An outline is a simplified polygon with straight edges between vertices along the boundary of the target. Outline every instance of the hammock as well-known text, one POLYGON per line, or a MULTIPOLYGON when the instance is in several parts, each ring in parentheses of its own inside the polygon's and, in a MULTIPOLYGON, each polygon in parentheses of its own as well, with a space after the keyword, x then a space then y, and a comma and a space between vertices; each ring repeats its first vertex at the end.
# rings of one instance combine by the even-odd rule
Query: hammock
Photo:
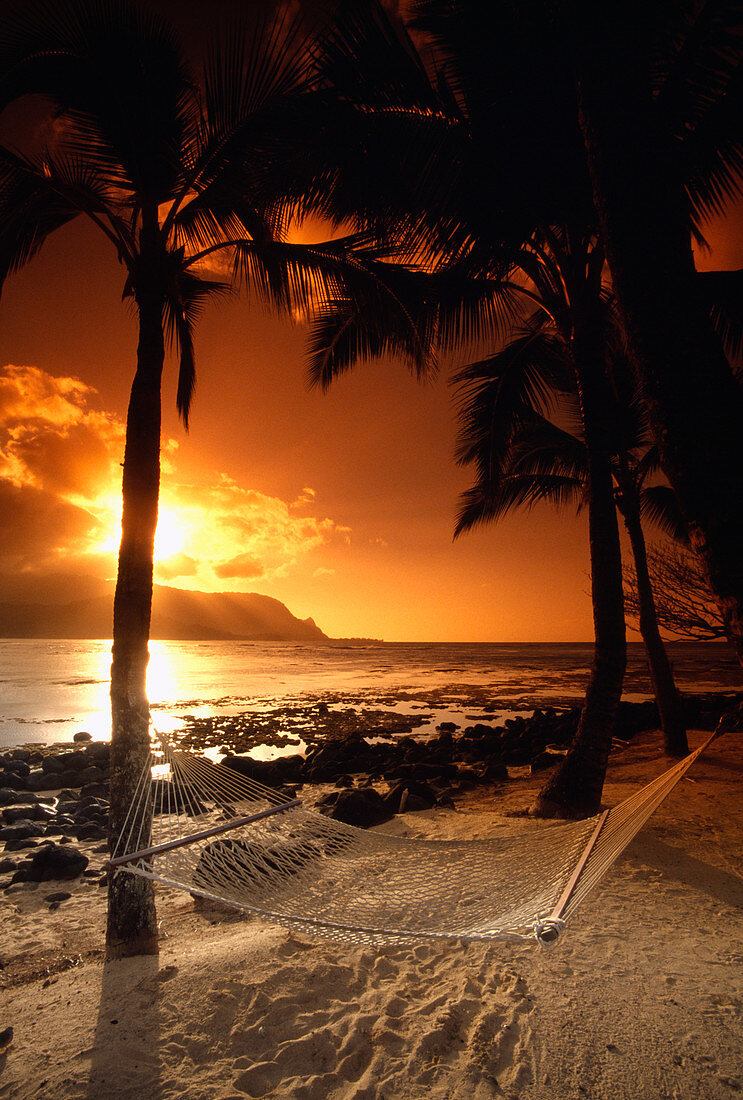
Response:
POLYGON ((124 870, 260 916, 295 930, 356 944, 399 945, 439 940, 476 941, 537 941, 542 947, 555 942, 572 914, 712 740, 722 731, 721 727, 695 751, 623 802, 589 819, 553 824, 505 838, 466 841, 409 839, 356 828, 305 808, 299 799, 291 799, 204 757, 176 750, 162 737, 142 772, 136 795, 108 866, 111 871, 124 870))

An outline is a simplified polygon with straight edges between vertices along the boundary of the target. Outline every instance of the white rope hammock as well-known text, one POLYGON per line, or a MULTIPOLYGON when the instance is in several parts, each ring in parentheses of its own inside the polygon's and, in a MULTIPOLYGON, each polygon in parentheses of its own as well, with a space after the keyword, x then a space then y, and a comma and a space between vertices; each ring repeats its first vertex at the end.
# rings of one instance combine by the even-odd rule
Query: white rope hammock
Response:
POLYGON ((695 751, 620 804, 589 819, 554 824, 507 838, 462 841, 409 839, 356 828, 306 809, 297 798, 288 802, 280 794, 209 759, 173 749, 162 737, 142 773, 138 790, 108 866, 110 872, 127 871, 245 910, 299 931, 356 944, 406 944, 435 940, 483 941, 498 940, 535 941, 543 946, 555 942, 570 916, 722 728, 695 751))

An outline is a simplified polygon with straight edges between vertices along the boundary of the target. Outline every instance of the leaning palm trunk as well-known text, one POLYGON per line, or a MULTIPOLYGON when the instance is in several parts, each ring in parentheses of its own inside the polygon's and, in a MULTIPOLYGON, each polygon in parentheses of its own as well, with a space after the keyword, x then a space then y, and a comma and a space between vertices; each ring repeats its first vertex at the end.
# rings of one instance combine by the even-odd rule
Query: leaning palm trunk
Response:
POLYGON ((599 808, 626 666, 626 645, 622 577, 621 553, 609 453, 606 447, 607 440, 602 349, 600 335, 589 322, 589 332, 577 335, 574 341, 574 359, 582 410, 588 460, 588 496, 591 584, 595 638, 594 656, 578 729, 566 756, 540 793, 531 813, 537 816, 583 817, 595 813, 599 808))
POLYGON ((678 497, 695 551, 703 562, 726 625, 727 635, 743 663, 743 451, 740 445, 743 397, 698 294, 690 239, 688 204, 674 167, 677 151, 655 120, 656 110, 649 88, 649 61, 642 56, 636 29, 625 5, 576 5, 578 33, 584 32, 580 54, 581 122, 589 160, 595 198, 616 296, 624 319, 630 350, 643 392, 664 471, 678 497))
POLYGON ((637 495, 631 488, 620 494, 619 506, 622 513, 633 553, 639 609, 639 625, 646 651, 663 733, 666 752, 671 755, 681 757, 687 755, 689 750, 681 697, 676 687, 670 662, 659 630, 654 597, 649 573, 645 540, 641 524, 637 495))
MULTIPOLYGON (((110 838, 113 843, 122 829, 150 750, 146 677, 153 583, 153 550, 158 511, 160 462, 161 377, 164 359, 161 298, 151 290, 137 294, 140 323, 137 368, 129 404, 123 478, 122 534, 114 608, 111 690, 112 719, 110 817, 110 838)), ((157 952, 157 927, 152 882, 115 871, 109 884, 107 951, 109 957, 157 952)))

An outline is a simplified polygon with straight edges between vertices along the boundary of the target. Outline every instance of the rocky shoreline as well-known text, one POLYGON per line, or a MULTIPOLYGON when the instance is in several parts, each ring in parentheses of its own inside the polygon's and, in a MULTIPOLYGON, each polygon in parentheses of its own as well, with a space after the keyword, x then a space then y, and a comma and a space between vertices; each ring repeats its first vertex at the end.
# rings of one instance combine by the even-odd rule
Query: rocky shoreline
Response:
MULTIPOLYGON (((455 805, 457 798, 479 787, 496 788, 519 775, 536 773, 557 764, 574 735, 580 713, 577 707, 549 707, 526 717, 509 718, 501 725, 477 722, 462 728, 451 722, 438 725, 433 735, 415 737, 412 731, 426 719, 351 707, 333 709, 324 700, 309 706, 289 708, 301 727, 306 750, 262 761, 249 753, 260 744, 290 745, 298 739, 287 720, 287 707, 262 715, 189 719, 177 737, 179 746, 196 752, 214 748, 227 766, 293 798, 300 793, 304 801, 330 816, 364 828, 378 824, 399 813, 455 805)), ((0 889, 9 894, 43 882, 94 880, 105 887, 108 820, 109 742, 94 742, 87 733, 79 732, 74 744, 14 748, 0 754, 0 840, 5 843, 0 859, 0 889)), ((685 697, 688 723, 696 729, 713 729, 722 713, 742 704, 743 694, 715 693, 685 697)), ((621 703, 616 735, 617 747, 659 724, 655 703, 621 703)), ((44 899, 53 907, 70 895, 57 889, 44 899)))

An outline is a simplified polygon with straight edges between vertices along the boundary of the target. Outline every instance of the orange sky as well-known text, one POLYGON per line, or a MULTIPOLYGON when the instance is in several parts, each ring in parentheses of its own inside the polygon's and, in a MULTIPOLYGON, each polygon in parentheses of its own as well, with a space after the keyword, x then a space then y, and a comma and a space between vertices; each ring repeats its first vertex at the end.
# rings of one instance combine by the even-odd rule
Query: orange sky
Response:
MULTIPOLYGON (((454 424, 446 369, 435 383, 419 385, 395 362, 360 366, 325 395, 307 388, 303 359, 304 331, 236 299, 207 311, 197 334, 198 383, 188 436, 175 416, 175 363, 167 365, 164 392, 164 458, 157 580, 187 588, 256 591, 280 598, 299 617, 311 616, 331 636, 366 635, 392 640, 509 641, 588 640, 591 636, 586 520, 540 507, 452 543, 457 498, 470 476, 453 465, 454 424)), ((59 232, 25 271, 9 279, 0 302, 0 600, 5 576, 57 572, 114 576, 124 419, 135 360, 136 330, 133 317, 121 302, 122 274, 105 240, 81 221, 59 232)), ((717 225, 709 231, 715 253, 703 266, 743 266, 740 235, 717 225)))

